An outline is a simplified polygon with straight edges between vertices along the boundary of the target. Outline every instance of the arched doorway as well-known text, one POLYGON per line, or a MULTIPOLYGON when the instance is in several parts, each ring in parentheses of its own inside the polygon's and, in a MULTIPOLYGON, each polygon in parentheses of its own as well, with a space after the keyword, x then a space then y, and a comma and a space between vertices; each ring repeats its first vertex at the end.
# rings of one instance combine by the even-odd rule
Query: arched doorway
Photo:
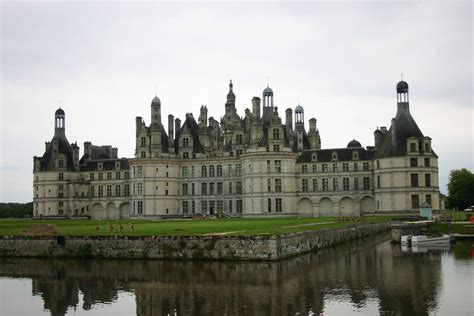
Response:
POLYGON ((313 213, 313 206, 311 200, 308 198, 303 198, 300 200, 299 201, 297 206, 297 210, 298 214, 304 214, 309 215, 313 213))
POLYGON ((98 219, 102 219, 105 218, 104 209, 102 205, 103 204, 97 203, 92 206, 92 215, 91 213, 92 218, 98 219))
POLYGON ((124 203, 122 203, 119 208, 119 217, 120 219, 125 218, 129 218, 130 214, 130 203, 126 202, 124 203))
POLYGON ((339 204, 340 206, 340 214, 346 216, 353 215, 354 213, 354 203, 352 199, 348 197, 345 197, 341 199, 339 204))
POLYGON ((369 196, 366 196, 361 199, 360 204, 361 213, 369 213, 374 212, 375 208, 375 203, 373 198, 369 196))
POLYGON ((109 219, 113 219, 118 218, 118 216, 116 208, 114 203, 111 202, 107 204, 106 211, 106 218, 109 219))
POLYGON ((319 211, 320 215, 332 216, 333 214, 333 204, 331 200, 329 198, 325 197, 319 201, 319 211))

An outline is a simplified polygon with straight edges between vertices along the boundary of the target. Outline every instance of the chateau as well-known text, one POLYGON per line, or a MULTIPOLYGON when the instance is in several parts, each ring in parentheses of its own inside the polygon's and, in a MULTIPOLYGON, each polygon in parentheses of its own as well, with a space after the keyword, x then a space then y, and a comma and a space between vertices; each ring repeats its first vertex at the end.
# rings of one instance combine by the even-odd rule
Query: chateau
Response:
POLYGON ((150 124, 146 125, 142 117, 136 117, 136 131, 135 158, 119 158, 117 149, 110 146, 97 146, 85 141, 82 158, 77 143, 69 144, 65 132, 65 112, 60 108, 55 113, 55 132, 51 142, 46 142, 43 157, 34 157, 33 185, 34 217, 69 217, 116 218, 191 216, 195 214, 225 214, 233 216, 292 215, 308 216, 345 215, 393 211, 415 211, 425 201, 435 210, 440 208, 438 181, 438 158, 432 149, 430 137, 425 137, 410 114, 408 84, 402 80, 397 85, 397 112, 389 127, 377 128, 374 133, 374 146, 363 147, 357 140, 351 140, 345 148, 322 149, 316 118, 309 119, 309 132, 304 128, 304 109, 299 104, 294 110, 287 108, 284 123, 274 104, 273 90, 267 86, 263 91, 262 99, 253 96, 251 110, 247 108, 243 117, 237 115, 232 80, 229 85, 224 115, 220 122, 208 116, 207 108, 202 105, 197 122, 192 113, 187 113, 184 122, 170 114, 166 131, 162 121, 162 104, 156 95, 151 102, 150 124))

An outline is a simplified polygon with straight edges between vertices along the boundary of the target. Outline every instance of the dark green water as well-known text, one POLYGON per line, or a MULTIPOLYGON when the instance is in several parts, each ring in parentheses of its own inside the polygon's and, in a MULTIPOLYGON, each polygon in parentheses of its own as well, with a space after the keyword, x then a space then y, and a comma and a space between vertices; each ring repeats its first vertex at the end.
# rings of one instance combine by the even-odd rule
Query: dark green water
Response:
POLYGON ((403 251, 399 245, 391 245, 386 234, 342 246, 277 262, 266 263, 256 262, 203 262, 132 260, 90 260, 0 259, 0 315, 175 315, 392 315, 473 315, 474 250, 472 243, 462 243, 453 248, 429 250, 421 248, 421 252, 403 251))

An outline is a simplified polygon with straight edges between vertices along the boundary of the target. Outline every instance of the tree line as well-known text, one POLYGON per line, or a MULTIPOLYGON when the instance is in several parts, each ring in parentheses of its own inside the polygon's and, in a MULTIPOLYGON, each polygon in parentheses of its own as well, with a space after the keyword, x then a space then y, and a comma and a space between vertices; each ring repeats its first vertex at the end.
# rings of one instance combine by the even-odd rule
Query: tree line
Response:
POLYGON ((33 204, 34 203, 31 202, 27 203, 0 203, 0 218, 31 218, 33 214, 33 204))

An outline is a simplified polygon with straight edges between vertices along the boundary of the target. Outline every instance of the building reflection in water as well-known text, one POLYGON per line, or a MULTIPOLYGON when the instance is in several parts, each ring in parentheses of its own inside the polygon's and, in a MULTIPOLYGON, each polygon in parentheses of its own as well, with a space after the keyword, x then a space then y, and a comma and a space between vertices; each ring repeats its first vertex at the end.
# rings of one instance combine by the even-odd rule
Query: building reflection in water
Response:
POLYGON ((349 302, 356 310, 377 301, 379 313, 401 315, 425 315, 436 308, 441 276, 441 252, 413 253, 401 252, 399 245, 391 245, 384 235, 379 238, 356 242, 314 253, 276 262, 234 262, 130 260, 62 260, 32 259, 0 259, 0 277, 31 278, 33 282, 32 295, 40 295, 44 302, 44 308, 54 315, 65 315, 69 309, 93 309, 96 304, 111 303, 117 300, 119 291, 134 293, 136 298, 136 310, 138 315, 165 315, 176 310, 179 315, 284 315, 307 314, 311 310, 317 315, 324 312, 328 301, 349 302), (83 303, 79 307, 81 293, 83 303))

